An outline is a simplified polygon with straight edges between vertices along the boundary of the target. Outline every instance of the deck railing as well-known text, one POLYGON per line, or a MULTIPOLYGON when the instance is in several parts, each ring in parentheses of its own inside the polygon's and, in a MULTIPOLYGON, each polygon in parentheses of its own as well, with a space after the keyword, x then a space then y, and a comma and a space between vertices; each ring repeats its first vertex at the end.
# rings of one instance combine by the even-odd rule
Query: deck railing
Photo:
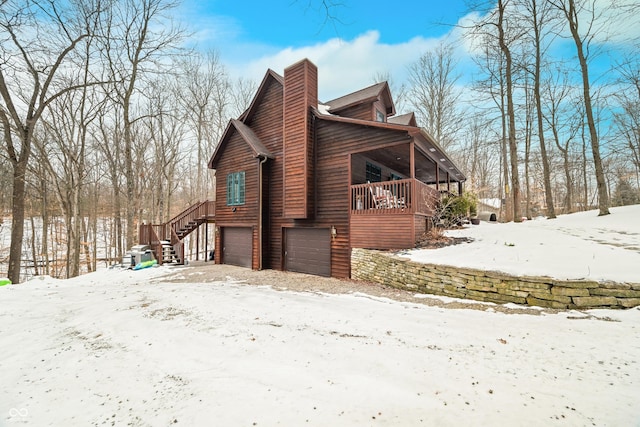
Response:
POLYGON ((351 186, 351 215, 372 215, 404 213, 409 214, 421 214, 432 217, 434 209, 440 198, 439 191, 417 180, 411 179, 354 185, 351 186))

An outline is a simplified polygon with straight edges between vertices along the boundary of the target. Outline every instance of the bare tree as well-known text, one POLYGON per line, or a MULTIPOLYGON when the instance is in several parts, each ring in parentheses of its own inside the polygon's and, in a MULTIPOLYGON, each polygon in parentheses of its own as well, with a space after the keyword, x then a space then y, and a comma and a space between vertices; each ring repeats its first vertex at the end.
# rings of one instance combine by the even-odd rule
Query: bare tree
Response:
POLYGON ((598 196, 599 216, 609 215, 609 199, 600 150, 600 142, 594 116, 588 64, 589 56, 589 48, 597 30, 595 26, 601 18, 596 11, 596 0, 548 0, 553 6, 562 12, 575 45, 581 72, 584 108, 587 121, 588 130, 594 165, 598 196), (589 17, 583 22, 585 16, 589 17))
POLYGON ((518 156, 515 119, 513 71, 513 60, 510 46, 512 42, 507 36, 506 31, 506 7, 510 0, 498 0, 497 11, 497 20, 498 42, 505 59, 505 67, 504 71, 505 79, 505 95, 507 102, 508 134, 508 141, 510 158, 514 221, 521 222, 522 218, 520 205, 521 195, 518 167, 518 156))
POLYGON ((122 140, 121 112, 120 107, 117 103, 109 103, 112 110, 110 115, 106 114, 98 117, 98 131, 100 138, 100 143, 98 143, 96 149, 101 152, 103 161, 97 165, 103 169, 105 174, 109 181, 112 194, 110 198, 112 200, 111 209, 113 217, 113 239, 110 243, 110 246, 115 248, 115 258, 122 258, 124 251, 122 212, 123 196, 121 190, 124 184, 122 175, 123 165, 121 152, 123 147, 122 140))
MULTIPOLYGON (((499 163, 501 172, 498 196, 503 202, 501 206, 501 216, 507 221, 513 221, 513 200, 510 196, 509 178, 510 174, 508 163, 507 130, 507 119, 505 95, 504 58, 502 54, 492 41, 494 36, 485 32, 480 32, 477 36, 481 39, 479 44, 482 54, 473 58, 486 74, 485 79, 477 81, 474 86, 478 94, 487 94, 497 109, 499 114, 496 118, 499 123, 500 130, 497 131, 500 151, 499 163)), ((492 113, 491 109, 483 112, 486 116, 492 113)), ((481 98, 477 101, 481 104, 485 100, 481 98)), ((488 123, 494 122, 490 119, 484 120, 488 123)), ((473 34, 479 29, 476 28, 473 34)))
POLYGON ((531 143, 533 136, 533 108, 534 104, 531 100, 533 90, 530 87, 530 80, 525 75, 524 84, 525 105, 524 108, 525 112, 524 137, 525 146, 524 167, 524 176, 526 193, 525 204, 525 214, 528 220, 532 218, 532 197, 530 173, 532 160, 531 151, 531 143))
POLYGON ((446 149, 456 140, 456 135, 460 128, 463 118, 463 114, 460 109, 459 99, 462 92, 456 86, 459 76, 456 70, 457 62, 454 56, 453 45, 441 43, 432 51, 423 53, 417 61, 409 66, 408 82, 410 86, 408 90, 410 102, 419 116, 420 122, 431 135, 446 149))
MULTIPOLYGON (((161 77, 152 83, 147 106, 148 112, 143 122, 145 126, 145 132, 149 142, 148 151, 151 155, 145 168, 149 172, 142 184, 147 186, 146 193, 152 195, 152 200, 147 207, 147 211, 151 213, 150 217, 157 222, 161 223, 170 219, 172 197, 177 188, 177 183, 179 179, 177 166, 185 159, 186 155, 181 143, 186 139, 187 128, 191 128, 191 123, 185 122, 184 117, 175 101, 179 96, 174 85, 165 78, 161 77)), ((205 163, 201 157, 197 163, 205 163)))
POLYGON ((543 84, 543 94, 546 100, 542 117, 543 117, 552 136, 552 140, 562 156, 565 185, 564 212, 569 213, 574 210, 576 191, 576 186, 572 164, 574 163, 572 153, 572 145, 576 144, 581 123, 580 112, 572 108, 572 91, 566 71, 558 70, 554 75, 550 75, 543 84))
MULTIPOLYGON (((230 112, 230 104, 232 100, 232 86, 229 80, 225 69, 221 62, 218 54, 212 51, 203 56, 192 56, 181 63, 182 74, 179 80, 176 90, 187 120, 194 132, 196 174, 195 179, 195 199, 204 200, 210 192, 209 183, 205 160, 213 153, 214 147, 221 135, 228 121, 230 112)), ((247 104, 242 104, 241 108, 245 109, 247 104)))
POLYGON ((7 0, 0 9, 0 27, 4 31, 3 40, 0 44, 0 93, 2 100, 0 107, 0 120, 3 125, 5 147, 13 169, 12 230, 8 272, 9 279, 15 283, 19 283, 24 231, 25 205, 25 179, 31 153, 35 130, 47 106, 61 95, 82 88, 84 84, 65 84, 60 78, 82 53, 79 49, 81 42, 92 34, 101 12, 100 8, 91 2, 79 3, 75 2, 59 4, 53 1, 35 0, 28 2, 7 0))
POLYGON ((515 85, 514 81, 515 69, 513 50, 516 43, 521 37, 522 30, 517 24, 520 19, 511 5, 507 8, 511 0, 498 0, 496 7, 490 10, 484 18, 476 24, 470 36, 481 37, 484 67, 490 74, 490 78, 484 85, 498 84, 499 90, 497 94, 494 88, 489 88, 490 92, 494 93, 494 100, 499 107, 502 115, 503 138, 505 139, 503 152, 504 160, 505 193, 510 201, 506 206, 512 210, 507 209, 506 220, 522 221, 522 216, 520 212, 521 194, 518 164, 518 150, 516 126, 515 95, 515 85), (499 51, 499 56, 495 51, 495 46, 499 51), (509 158, 506 160, 507 146, 509 158), (509 189, 507 182, 511 184, 509 189), (506 180, 509 175, 510 181, 506 180))
POLYGON ((399 86, 397 85, 389 72, 385 71, 386 72, 377 72, 373 74, 372 79, 373 83, 387 82, 389 86, 390 91, 394 99, 393 100, 396 112, 401 114, 405 112, 405 107, 407 103, 408 93, 408 88, 404 83, 399 86))
POLYGON ((636 181, 640 187, 640 58, 636 56, 627 59, 615 68, 619 76, 618 80, 622 90, 616 91, 614 97, 620 107, 619 111, 614 112, 614 125, 620 140, 625 144, 619 149, 628 154, 627 159, 628 157, 636 170, 636 181))
POLYGON ((547 211, 547 218, 551 219, 556 218, 551 181, 551 176, 550 167, 545 140, 545 134, 541 92, 541 78, 543 62, 545 53, 549 44, 545 41, 546 35, 546 28, 552 19, 549 4, 543 0, 524 0, 524 7, 527 12, 526 16, 529 22, 530 29, 534 32, 531 36, 531 41, 535 50, 532 75, 534 82, 533 92, 535 101, 536 112, 537 128, 543 172, 543 178, 547 211))
MULTIPOLYGON (((85 88, 59 98, 49 106, 44 126, 43 138, 36 138, 34 142, 38 161, 47 170, 47 176, 64 217, 67 237, 66 242, 67 246, 66 277, 74 277, 80 274, 81 243, 83 239, 83 231, 84 217, 81 209, 84 199, 85 180, 87 176, 88 138, 88 131, 92 121, 102 112, 100 102, 85 88)), ((86 67, 83 78, 87 77, 88 71, 86 67)))
MULTIPOLYGON (((235 117, 239 117, 249 106, 258 88, 258 84, 255 80, 247 79, 240 77, 233 84, 231 95, 232 99, 230 116, 235 117)), ((224 124, 219 127, 221 131, 219 136, 221 136, 227 121, 225 120, 224 124)))
POLYGON ((170 65, 162 62, 163 57, 176 51, 178 43, 184 35, 182 29, 172 26, 170 18, 166 15, 177 5, 173 0, 126 0, 117 4, 103 30, 103 39, 105 43, 102 50, 115 82, 119 82, 111 87, 112 95, 121 108, 122 118, 122 148, 120 153, 123 157, 126 205, 125 210, 126 223, 125 244, 127 248, 133 244, 135 232, 135 216, 139 209, 136 194, 136 170, 134 170, 134 153, 135 146, 133 126, 136 120, 133 107, 140 90, 141 82, 146 73, 157 70, 161 65, 170 65))
POLYGON ((493 123, 481 114, 477 114, 468 118, 467 132, 462 136, 463 147, 453 152, 453 156, 459 165, 467 171, 467 177, 466 188, 476 194, 480 199, 493 197, 500 192, 500 186, 495 184, 498 180, 494 173, 499 170, 500 156, 500 144, 501 138, 496 139, 493 135, 493 123))

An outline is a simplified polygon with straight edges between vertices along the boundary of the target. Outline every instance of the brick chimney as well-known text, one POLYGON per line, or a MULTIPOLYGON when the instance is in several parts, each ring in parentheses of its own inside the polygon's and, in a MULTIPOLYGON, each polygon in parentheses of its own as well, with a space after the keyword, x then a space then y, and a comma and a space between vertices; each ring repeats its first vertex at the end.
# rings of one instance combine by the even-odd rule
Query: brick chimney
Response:
POLYGON ((311 116, 311 107, 317 108, 318 101, 317 76, 317 67, 307 59, 297 62, 284 70, 284 107, 283 144, 284 166, 284 217, 292 219, 304 219, 311 218, 314 213, 314 143, 311 116))

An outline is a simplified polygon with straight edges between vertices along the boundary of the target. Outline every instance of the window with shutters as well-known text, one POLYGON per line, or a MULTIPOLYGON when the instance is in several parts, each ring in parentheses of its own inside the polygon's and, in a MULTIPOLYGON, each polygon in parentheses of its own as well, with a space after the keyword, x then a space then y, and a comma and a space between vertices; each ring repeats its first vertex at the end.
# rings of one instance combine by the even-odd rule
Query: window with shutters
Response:
POLYGON ((245 171, 239 172, 231 173, 227 175, 227 205, 232 206, 243 205, 245 202, 245 171))

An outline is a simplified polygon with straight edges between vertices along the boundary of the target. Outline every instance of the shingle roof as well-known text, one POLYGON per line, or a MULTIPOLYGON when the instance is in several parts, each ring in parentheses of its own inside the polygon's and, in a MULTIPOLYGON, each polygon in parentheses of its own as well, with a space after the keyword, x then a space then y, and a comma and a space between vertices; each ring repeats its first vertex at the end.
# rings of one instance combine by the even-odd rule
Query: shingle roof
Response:
POLYGON ((264 145, 253 131, 241 121, 232 118, 231 123, 236 129, 242 137, 248 144, 254 152, 255 157, 262 157, 275 158, 264 145))
POLYGON ((423 151, 445 170, 451 170, 456 177, 454 181, 463 181, 467 179, 460 169, 450 158, 432 136, 425 130, 416 126, 390 122, 381 122, 343 117, 335 115, 321 113, 318 109, 313 109, 315 116, 322 120, 377 128, 382 129, 395 130, 404 132, 422 142, 421 146, 426 150, 423 151))
POLYGON ((215 170, 215 164, 217 163, 219 156, 232 132, 232 128, 236 130, 244 141, 248 144, 253 153, 254 157, 265 157, 273 159, 274 157, 250 128, 241 121, 236 119, 231 119, 228 124, 222 137, 220 142, 216 148, 208 163, 208 167, 215 170))
POLYGON ((329 112, 334 113, 354 105, 368 101, 372 101, 383 95, 388 97, 388 103, 392 105, 393 104, 391 98, 387 82, 382 82, 371 86, 333 100, 323 103, 329 106, 329 112), (382 93, 386 90, 387 93, 382 93))
POLYGON ((417 126, 415 118, 415 115, 412 111, 411 113, 407 113, 402 115, 391 117, 390 117, 386 120, 390 123, 406 125, 411 126, 417 126))

